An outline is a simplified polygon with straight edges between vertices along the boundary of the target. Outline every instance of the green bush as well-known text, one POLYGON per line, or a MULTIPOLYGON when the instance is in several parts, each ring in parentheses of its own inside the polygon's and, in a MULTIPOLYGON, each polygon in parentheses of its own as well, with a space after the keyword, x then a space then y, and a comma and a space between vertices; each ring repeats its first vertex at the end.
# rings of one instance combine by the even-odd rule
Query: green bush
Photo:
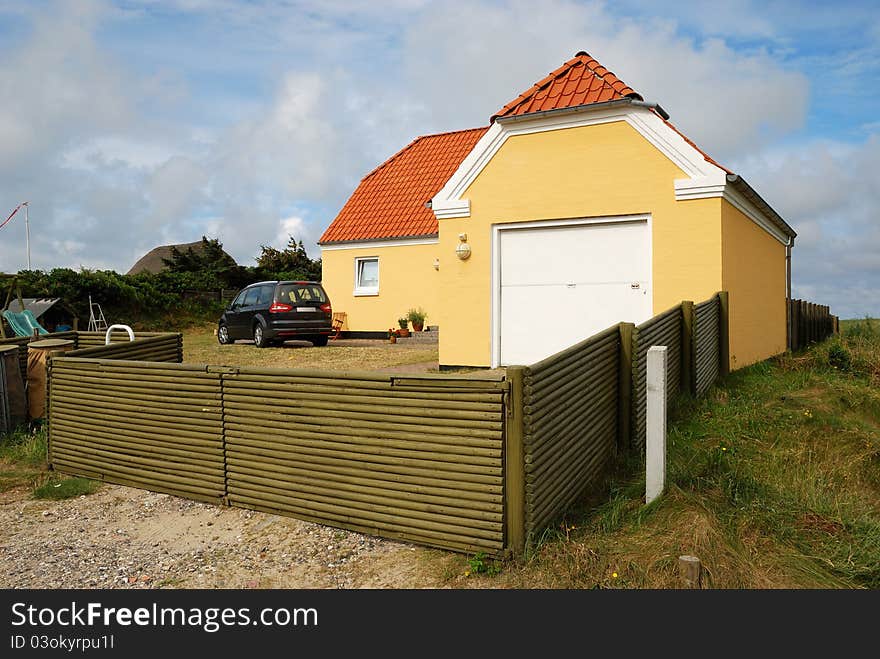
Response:
POLYGON ((108 270, 58 268, 47 271, 20 271, 16 278, 24 297, 59 297, 78 318, 82 328, 86 327, 89 316, 88 300, 90 295, 93 301, 100 304, 108 322, 125 322, 140 330, 166 327, 169 320, 178 326, 191 322, 215 320, 224 308, 220 301, 193 297, 193 291, 219 292, 223 288, 237 290, 257 281, 277 279, 298 279, 321 280, 321 261, 309 259, 302 244, 292 238, 284 251, 262 245, 262 254, 256 258, 257 265, 253 267, 239 266, 226 256, 219 241, 204 238, 202 251, 173 251, 171 258, 165 261, 167 268, 159 273, 144 272, 133 275, 126 275, 108 270))
POLYGON ((840 341, 836 341, 829 346, 828 353, 828 363, 832 367, 845 372, 849 372, 852 368, 852 358, 848 349, 840 341))

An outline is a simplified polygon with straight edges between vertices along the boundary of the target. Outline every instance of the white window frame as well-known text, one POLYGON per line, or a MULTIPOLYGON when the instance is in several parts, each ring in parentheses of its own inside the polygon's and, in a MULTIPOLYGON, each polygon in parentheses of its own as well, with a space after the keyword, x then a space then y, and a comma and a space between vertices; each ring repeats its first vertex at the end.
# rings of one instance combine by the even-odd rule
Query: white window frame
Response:
POLYGON ((354 260, 354 285, 353 296, 379 296, 379 256, 366 256, 364 257, 356 257, 354 260), (375 261, 377 265, 377 283, 375 287, 363 287, 359 286, 359 277, 360 263, 367 261, 375 261))

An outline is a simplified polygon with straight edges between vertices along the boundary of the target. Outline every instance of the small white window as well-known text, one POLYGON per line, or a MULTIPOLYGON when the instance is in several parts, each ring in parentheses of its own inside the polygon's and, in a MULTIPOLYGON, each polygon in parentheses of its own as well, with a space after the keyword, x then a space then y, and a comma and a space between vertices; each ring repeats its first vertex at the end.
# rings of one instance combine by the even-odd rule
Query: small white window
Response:
POLYGON ((354 295, 378 295, 379 291, 379 257, 355 258, 355 284, 354 295))

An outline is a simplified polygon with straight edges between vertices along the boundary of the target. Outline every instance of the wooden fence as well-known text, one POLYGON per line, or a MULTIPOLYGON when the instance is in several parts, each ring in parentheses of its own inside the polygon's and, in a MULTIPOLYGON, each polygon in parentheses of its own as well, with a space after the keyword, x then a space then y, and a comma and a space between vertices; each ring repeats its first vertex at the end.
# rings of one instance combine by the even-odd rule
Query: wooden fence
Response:
POLYGON ((726 314, 722 319, 722 306, 720 302, 720 296, 716 296, 693 307, 693 331, 692 335, 693 369, 693 381, 691 385, 692 391, 697 395, 702 395, 714 382, 722 371, 726 371, 727 364, 722 365, 721 352, 722 323, 726 328, 727 323, 726 314))
POLYGON ((507 367, 511 400, 507 442, 506 501, 508 509, 508 544, 513 549, 524 547, 586 490, 601 483, 616 451, 629 450, 644 452, 646 425, 646 357, 649 347, 662 344, 668 347, 668 395, 670 400, 681 392, 701 396, 720 374, 727 373, 727 294, 722 292, 699 304, 685 302, 637 326, 624 322, 528 367, 507 367))
POLYGON ((289 515, 329 525, 466 552, 502 553, 505 548, 503 462, 506 380, 447 376, 399 377, 377 374, 200 366, 124 360, 134 353, 141 360, 171 357, 174 347, 161 348, 163 337, 142 340, 136 354, 134 343, 82 350, 51 359, 48 401, 50 465, 62 472, 213 502, 289 515))
POLYGON ((134 341, 129 341, 127 335, 114 335, 110 344, 105 346, 103 333, 86 333, 80 332, 77 338, 77 349, 65 354, 70 357, 155 362, 171 362, 178 363, 183 360, 182 333, 139 333, 134 341), (95 339, 97 334, 101 334, 99 344, 95 339))
MULTIPOLYGON (((27 380, 27 345, 33 341, 50 338, 71 340, 78 355, 82 354, 81 349, 101 347, 105 347, 105 332, 67 331, 34 337, 15 337, 0 340, 0 345, 15 345, 19 347, 19 362, 23 380, 27 380)), ((136 356, 136 351, 126 352, 126 356, 120 356, 112 352, 104 353, 98 353, 114 359, 146 359, 150 361, 182 361, 182 335, 178 333, 144 332, 137 332, 136 337, 136 342, 131 348, 140 348, 142 340, 160 337, 165 337, 164 341, 160 342, 163 346, 169 345, 173 341, 177 347, 176 354, 173 358, 164 360, 154 359, 149 355, 145 357, 136 356)), ((126 332, 116 332, 111 335, 111 344, 129 343, 129 338, 126 332)))
POLYGON ((54 470, 219 504, 225 495, 222 404, 220 373, 209 368, 189 365, 63 357, 51 358, 48 399, 49 460, 54 470))
POLYGON ((668 389, 670 400, 678 393, 681 385, 682 325, 682 305, 679 305, 635 327, 632 333, 632 376, 633 402, 632 443, 637 448, 644 449, 646 434, 647 386, 646 366, 648 349, 654 345, 663 345, 668 347, 668 389))
POLYGON ((230 303, 241 289, 198 290, 194 289, 188 289, 181 292, 182 299, 197 300, 204 302, 215 302, 221 304, 230 303))
POLYGON ((522 434, 524 462, 524 523, 526 534, 533 535, 570 504, 583 490, 583 483, 592 481, 603 471, 614 454, 618 432, 618 373, 620 357, 620 331, 617 325, 608 330, 531 366, 521 368, 522 385, 522 434))
POLYGON ((242 368, 223 375, 223 412, 228 498, 231 505, 293 515, 300 518, 369 533, 452 549, 500 554, 504 547, 503 456, 504 409, 503 398, 508 385, 500 378, 493 380, 446 377, 397 377, 374 373, 334 373, 319 371, 242 368))
POLYGON ((830 314, 829 306, 820 305, 798 299, 792 299, 789 308, 791 326, 789 344, 789 348, 793 351, 797 351, 806 347, 811 343, 823 341, 833 334, 839 333, 839 317, 830 314))
MULTIPOLYGON (((49 452, 51 465, 59 471, 213 502, 288 515, 315 522, 465 552, 519 552, 586 490, 601 483, 616 452, 627 450, 644 451, 646 402, 645 357, 651 345, 668 346, 670 394, 702 395, 728 368, 728 295, 722 292, 699 304, 685 302, 636 327, 623 322, 531 366, 512 366, 494 380, 478 375, 395 376, 379 374, 183 365, 180 334, 143 335, 136 341, 100 346, 96 335, 75 332, 78 350, 50 359, 48 396, 49 452)), ((801 335, 819 340, 831 325, 826 307, 823 325, 807 310, 801 318, 813 318, 801 335)))

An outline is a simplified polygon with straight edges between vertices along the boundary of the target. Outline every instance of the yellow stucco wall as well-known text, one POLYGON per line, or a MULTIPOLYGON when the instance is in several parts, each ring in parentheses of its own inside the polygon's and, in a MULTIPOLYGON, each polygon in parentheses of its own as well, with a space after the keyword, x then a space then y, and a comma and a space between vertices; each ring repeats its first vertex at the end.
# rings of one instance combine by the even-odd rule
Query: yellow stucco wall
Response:
POLYGON ((722 203, 722 287, 729 292, 730 308, 730 369, 740 368, 786 351, 786 279, 785 246, 761 228, 724 199, 722 203))
POLYGON ((428 244, 331 250, 322 250, 322 282, 329 295, 335 312, 347 312, 347 322, 343 329, 355 331, 385 331, 390 328, 398 328, 397 319, 405 314, 409 308, 422 306, 428 314, 425 324, 438 325, 437 310, 437 299, 439 295, 438 274, 432 264, 439 251, 437 244, 428 244), (357 296, 353 295, 355 280, 355 260, 359 257, 379 257, 379 294, 375 296, 357 296))
MULTIPOLYGON (((504 144, 463 195, 471 201, 471 218, 440 219, 440 257, 438 315, 441 319, 440 364, 486 366, 491 364, 491 225, 496 223, 648 213, 652 215, 653 253, 653 309, 658 313, 686 299, 702 301, 721 289, 721 230, 719 198, 675 202, 673 181, 686 175, 627 123, 619 122, 515 136, 504 144), (473 256, 465 262, 454 257, 460 232, 467 233, 473 256)), ((558 310, 558 323, 565 323, 565 310, 558 310)))

